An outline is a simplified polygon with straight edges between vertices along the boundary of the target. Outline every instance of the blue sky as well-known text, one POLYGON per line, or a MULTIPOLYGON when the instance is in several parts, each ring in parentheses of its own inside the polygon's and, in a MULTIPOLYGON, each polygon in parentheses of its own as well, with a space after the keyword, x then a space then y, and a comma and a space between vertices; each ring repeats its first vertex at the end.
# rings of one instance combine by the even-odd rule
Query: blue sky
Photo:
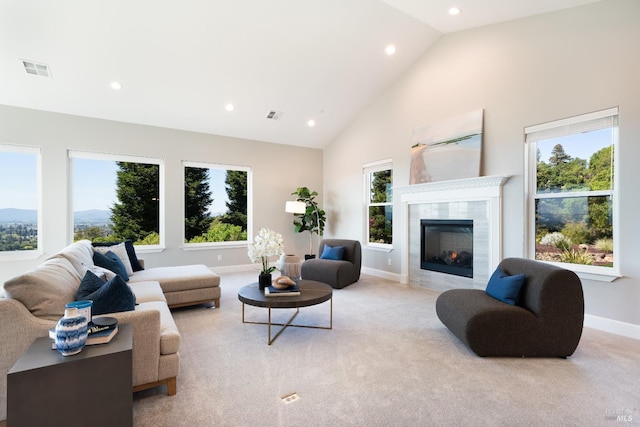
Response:
POLYGON ((557 143, 563 146, 565 153, 569 155, 573 158, 580 158, 588 162, 592 154, 607 146, 611 145, 611 129, 605 129, 579 134, 578 136, 572 135, 555 139, 539 141, 538 145, 541 155, 540 160, 548 163, 553 148, 557 143))
MULTIPOLYGON (((116 179, 116 163, 112 161, 73 158, 73 211, 80 211, 93 209, 108 210, 116 199, 115 187, 116 179)), ((0 204, 0 208, 37 209, 37 158, 35 154, 0 151, 0 204)), ((224 183, 225 171, 220 169, 210 169, 210 186, 214 199, 210 212, 215 213, 222 213, 226 211, 227 194, 224 183)))
MULTIPOLYGON (((80 211, 94 209, 106 210, 110 209, 116 199, 116 193, 115 188, 117 167, 116 162, 75 158, 73 158, 73 198, 74 202, 73 211, 80 211)), ((226 190, 224 185, 225 171, 220 169, 210 169, 210 189, 213 195, 214 201, 211 206, 210 213, 222 213, 226 211, 226 203, 227 199, 226 190)))
POLYGON ((37 209, 37 158, 35 154, 25 153, 16 153, 0 151, 0 208, 37 209))

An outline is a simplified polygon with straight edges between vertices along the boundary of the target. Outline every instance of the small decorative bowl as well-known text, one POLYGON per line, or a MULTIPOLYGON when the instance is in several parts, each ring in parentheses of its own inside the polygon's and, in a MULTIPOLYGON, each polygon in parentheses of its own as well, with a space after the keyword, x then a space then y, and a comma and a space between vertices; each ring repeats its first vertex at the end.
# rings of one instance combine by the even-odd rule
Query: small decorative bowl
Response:
POLYGON ((291 286, 295 285, 295 281, 286 276, 280 276, 274 280, 272 286, 277 289, 286 289, 290 287, 291 286))

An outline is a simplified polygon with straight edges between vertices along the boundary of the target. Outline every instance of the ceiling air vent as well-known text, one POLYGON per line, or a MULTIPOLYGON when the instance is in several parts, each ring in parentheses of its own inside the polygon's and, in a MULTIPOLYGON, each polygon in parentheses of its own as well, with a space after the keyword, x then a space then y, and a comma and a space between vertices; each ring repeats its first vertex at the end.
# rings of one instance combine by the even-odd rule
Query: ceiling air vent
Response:
POLYGON ((281 111, 270 110, 266 117, 268 119, 275 120, 279 120, 282 116, 284 113, 281 111))
POLYGON ((29 74, 42 76, 51 78, 51 75, 49 67, 47 64, 39 63, 33 61, 27 60, 21 60, 25 69, 25 71, 29 74))

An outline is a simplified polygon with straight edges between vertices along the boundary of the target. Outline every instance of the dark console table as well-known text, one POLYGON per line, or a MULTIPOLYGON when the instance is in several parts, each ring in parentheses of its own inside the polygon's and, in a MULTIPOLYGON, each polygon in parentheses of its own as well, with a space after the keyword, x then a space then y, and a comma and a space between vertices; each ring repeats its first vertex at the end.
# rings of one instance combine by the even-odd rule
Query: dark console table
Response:
POLYGON ((12 427, 29 426, 133 426, 132 377, 132 327, 128 324, 120 324, 118 332, 109 344, 85 346, 79 354, 65 357, 51 348, 52 340, 46 337, 36 339, 25 353, 21 356, 8 373, 7 380, 7 425, 12 427))

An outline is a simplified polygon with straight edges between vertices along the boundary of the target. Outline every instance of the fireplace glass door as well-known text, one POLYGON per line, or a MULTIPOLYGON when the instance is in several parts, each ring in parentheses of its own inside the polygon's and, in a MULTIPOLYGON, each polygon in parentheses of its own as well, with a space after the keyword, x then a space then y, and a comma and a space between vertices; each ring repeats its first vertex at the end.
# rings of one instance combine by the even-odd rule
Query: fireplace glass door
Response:
POLYGON ((421 269, 473 278, 473 220, 449 220, 421 219, 421 269))

